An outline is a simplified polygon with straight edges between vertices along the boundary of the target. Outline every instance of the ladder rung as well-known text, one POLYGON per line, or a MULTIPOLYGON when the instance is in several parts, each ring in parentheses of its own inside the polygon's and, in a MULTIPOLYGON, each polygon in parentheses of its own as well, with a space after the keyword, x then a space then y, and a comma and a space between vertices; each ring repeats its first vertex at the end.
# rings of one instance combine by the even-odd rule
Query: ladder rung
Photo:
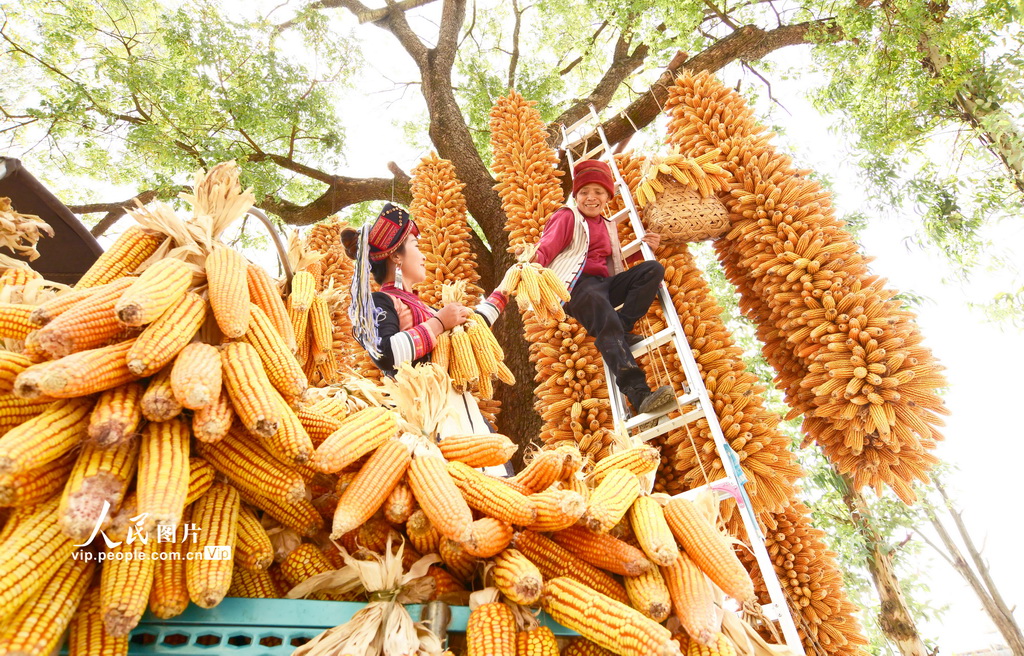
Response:
MULTIPOLYGON (((654 426, 639 433, 633 437, 641 442, 645 442, 665 433, 688 424, 705 416, 704 410, 698 407, 690 412, 676 417, 662 420, 654 426)), ((627 431, 659 417, 664 417, 668 412, 660 414, 656 413, 642 414, 632 418, 626 422, 627 431)), ((676 409, 670 407, 669 411, 676 409)))
POLYGON ((642 243, 642 239, 636 239, 632 241, 623 246, 621 250, 623 258, 627 258, 631 256, 635 253, 640 249, 642 243))
POLYGON ((629 214, 629 208, 624 208, 611 215, 608 219, 613 223, 618 223, 629 214))
POLYGON ((672 496, 672 498, 681 498, 693 501, 700 493, 710 489, 718 495, 719 501, 727 498, 733 498, 733 489, 732 481, 726 477, 724 477, 703 485, 702 485, 672 496))
POLYGON ((640 355, 651 349, 657 348, 671 341, 674 336, 674 331, 670 328, 666 328, 644 339, 631 347, 631 350, 634 355, 640 355))
POLYGON ((562 126, 562 132, 567 136, 579 128, 593 121, 593 114, 589 112, 581 118, 569 126, 562 126))
POLYGON ((606 149, 603 143, 598 143, 598 145, 593 148, 589 151, 580 157, 579 160, 588 160, 594 158, 592 157, 606 149))

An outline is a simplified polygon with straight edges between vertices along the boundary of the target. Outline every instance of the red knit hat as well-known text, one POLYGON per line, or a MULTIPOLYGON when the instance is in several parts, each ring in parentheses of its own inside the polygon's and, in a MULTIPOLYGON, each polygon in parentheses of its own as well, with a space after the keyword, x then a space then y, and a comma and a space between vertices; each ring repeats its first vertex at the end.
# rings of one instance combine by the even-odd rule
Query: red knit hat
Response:
POLYGON ((584 185, 594 183, 598 184, 607 190, 610 196, 615 196, 614 182, 609 165, 605 162, 598 160, 584 160, 577 163, 574 168, 573 175, 573 186, 572 195, 575 196, 584 185))

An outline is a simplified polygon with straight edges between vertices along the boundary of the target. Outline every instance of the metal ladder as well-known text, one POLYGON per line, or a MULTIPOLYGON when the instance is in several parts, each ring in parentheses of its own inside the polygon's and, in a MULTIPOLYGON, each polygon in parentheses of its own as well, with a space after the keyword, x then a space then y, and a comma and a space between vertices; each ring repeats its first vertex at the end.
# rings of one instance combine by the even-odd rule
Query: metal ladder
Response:
MULTIPOLYGON (((784 593, 765 545, 765 537, 759 525, 744 486, 747 480, 739 464, 738 456, 725 439, 712 404, 666 285, 661 282, 656 299, 661 308, 666 327, 631 347, 634 356, 653 351, 671 343, 680 359, 686 383, 682 394, 676 398, 676 402, 653 412, 628 417, 625 399, 617 390, 614 373, 605 363, 604 367, 615 428, 618 433, 628 436, 633 444, 639 444, 694 422, 702 417, 706 418, 726 474, 723 478, 678 495, 682 497, 691 497, 706 489, 714 491, 721 499, 730 497, 735 500, 754 554, 772 602, 762 607, 767 618, 777 620, 782 630, 785 644, 797 653, 802 654, 804 650, 784 593), (670 418, 669 413, 691 405, 696 408, 684 414, 670 418), (629 434, 635 429, 641 429, 634 436, 629 434)), ((589 114, 570 126, 560 126, 562 138, 561 148, 566 154, 571 175, 577 161, 596 158, 601 159, 609 165, 624 207, 609 218, 616 223, 628 217, 636 238, 622 248, 623 258, 639 251, 645 260, 656 260, 653 251, 642 239, 646 233, 630 191, 617 166, 596 109, 590 104, 589 114), (583 140, 583 152, 578 155, 571 150, 572 134, 584 126, 595 126, 600 141, 592 148, 583 140)))

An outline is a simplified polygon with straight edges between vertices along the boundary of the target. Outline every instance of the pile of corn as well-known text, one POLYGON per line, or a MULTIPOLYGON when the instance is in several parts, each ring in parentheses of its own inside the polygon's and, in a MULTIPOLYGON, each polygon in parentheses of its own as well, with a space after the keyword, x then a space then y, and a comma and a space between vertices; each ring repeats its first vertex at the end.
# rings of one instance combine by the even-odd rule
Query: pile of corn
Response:
POLYGON ((938 461, 930 452, 942 435, 934 428, 943 424, 937 414, 947 412, 936 390, 945 385, 939 366, 925 347, 913 317, 881 279, 870 274, 854 240, 834 214, 829 193, 770 145, 771 134, 758 125, 742 97, 707 74, 680 77, 672 88, 666 107, 670 114, 669 143, 691 158, 719 150, 718 164, 733 174, 735 188, 722 198, 732 214, 732 230, 715 244, 728 276, 742 294, 741 307, 757 324, 765 355, 778 373, 777 381, 792 409, 791 417, 804 416, 804 430, 809 440, 817 441, 840 472, 850 474, 857 489, 869 484, 879 490, 887 484, 904 502, 914 502, 913 481, 928 481, 927 471, 938 461))
MULTIPOLYGON (((611 415, 608 405, 608 393, 599 354, 593 340, 576 320, 571 318, 542 320, 531 310, 524 311, 524 334, 530 349, 530 359, 536 367, 536 407, 544 422, 540 438, 546 445, 553 446, 563 443, 575 443, 588 459, 595 461, 610 454, 611 438, 611 415)), ((508 96, 499 98, 491 113, 490 125, 494 172, 498 183, 496 187, 507 216, 506 228, 509 232, 510 248, 513 252, 524 252, 538 242, 544 223, 553 211, 562 206, 564 198, 559 181, 558 158, 554 150, 546 145, 546 127, 533 103, 512 90, 508 96)))

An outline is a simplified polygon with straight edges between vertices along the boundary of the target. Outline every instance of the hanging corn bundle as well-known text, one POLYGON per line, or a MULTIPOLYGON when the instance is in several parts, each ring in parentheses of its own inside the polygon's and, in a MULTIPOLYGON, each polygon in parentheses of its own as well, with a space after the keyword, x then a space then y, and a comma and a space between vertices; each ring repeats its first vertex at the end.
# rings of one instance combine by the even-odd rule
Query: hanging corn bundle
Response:
POLYGON ((791 417, 803 415, 806 438, 818 442, 841 473, 851 475, 856 489, 871 484, 877 491, 887 484, 906 503, 914 502, 913 481, 928 481, 928 470, 938 461, 930 452, 942 436, 936 429, 946 409, 935 391, 945 385, 939 366, 925 346, 912 314, 893 298, 897 292, 885 287, 885 281, 870 274, 853 238, 835 216, 829 194, 768 143, 772 135, 756 123, 743 98, 707 74, 679 77, 666 104, 670 113, 669 142, 687 156, 697 157, 718 149, 721 153, 718 164, 733 174, 737 185, 725 200, 733 217, 731 231, 715 245, 728 275, 742 294, 741 309, 756 322, 766 358, 778 372, 777 382, 792 408, 791 417))
POLYGON ((451 162, 431 153, 412 170, 411 190, 413 199, 409 209, 420 231, 419 247, 426 259, 426 279, 417 290, 421 299, 429 306, 440 307, 443 284, 460 280, 466 283, 464 304, 473 306, 484 292, 477 284, 480 278, 476 268, 476 256, 471 247, 471 229, 467 220, 466 200, 461 192, 465 185, 458 180, 451 162))
MULTIPOLYGON (((775 527, 766 533, 766 545, 785 593, 799 633, 807 652, 832 656, 861 656, 867 641, 858 618, 859 610, 846 595, 842 574, 834 552, 826 547, 824 532, 812 525, 809 508, 795 498, 792 504, 781 512, 771 513, 771 524, 775 527)), ((756 563, 747 553, 741 551, 741 556, 752 573, 759 599, 763 603, 768 603, 769 598, 756 563)))
MULTIPOLYGON (((608 394, 598 352, 592 340, 578 322, 568 317, 564 320, 542 320, 530 310, 524 313, 525 337, 530 346, 530 359, 536 367, 536 407, 544 422, 540 438, 548 445, 569 441, 578 444, 592 461, 609 453, 611 419, 607 404, 608 394)), ((521 253, 538 242, 543 226, 549 215, 563 204, 564 198, 558 179, 557 155, 546 143, 546 129, 538 111, 518 93, 512 91, 508 96, 499 98, 491 113, 491 141, 498 192, 507 216, 506 228, 509 232, 510 250, 521 253)))
MULTIPOLYGON (((561 304, 569 301, 570 295, 564 284, 553 271, 538 264, 527 261, 521 261, 514 265, 508 281, 510 294, 514 295, 521 311, 532 310, 542 323, 552 319, 563 322, 566 316, 561 304)), ((528 254, 533 249, 527 249, 528 254)))

